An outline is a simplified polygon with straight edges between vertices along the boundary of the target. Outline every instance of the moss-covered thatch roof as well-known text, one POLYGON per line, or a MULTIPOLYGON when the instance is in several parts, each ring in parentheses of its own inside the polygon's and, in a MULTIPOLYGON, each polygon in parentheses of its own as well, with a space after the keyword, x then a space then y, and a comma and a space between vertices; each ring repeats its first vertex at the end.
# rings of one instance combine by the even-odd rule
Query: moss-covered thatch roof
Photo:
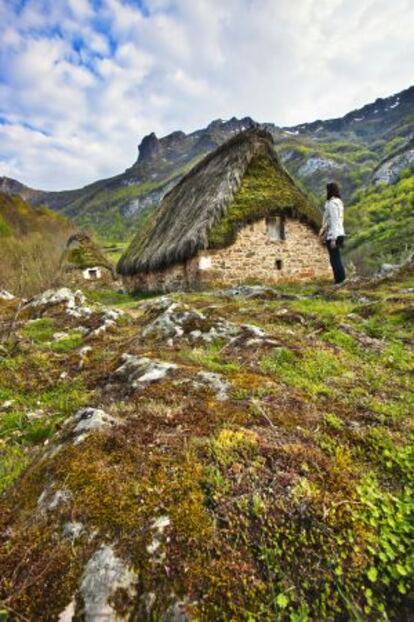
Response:
POLYGON ((95 243, 88 235, 81 233, 75 233, 68 239, 66 248, 61 259, 61 268, 65 271, 69 271, 77 269, 84 269, 97 266, 107 268, 114 276, 114 267, 95 243))
POLYGON ((270 215, 289 215, 305 221, 315 228, 319 225, 320 214, 301 191, 281 165, 274 151, 272 135, 264 130, 254 129, 236 135, 196 165, 168 194, 142 225, 118 265, 118 271, 125 275, 162 269, 195 256, 198 251, 210 248, 223 248, 231 244, 242 226, 270 215))

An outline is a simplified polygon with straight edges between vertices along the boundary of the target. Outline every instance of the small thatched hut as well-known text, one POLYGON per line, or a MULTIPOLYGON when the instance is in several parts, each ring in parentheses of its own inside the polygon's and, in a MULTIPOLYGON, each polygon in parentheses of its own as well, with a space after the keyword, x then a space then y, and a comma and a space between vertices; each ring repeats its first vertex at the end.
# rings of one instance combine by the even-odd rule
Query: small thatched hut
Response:
POLYGON ((92 285, 96 281, 107 284, 112 282, 116 277, 114 267, 95 243, 91 239, 88 235, 79 232, 70 236, 66 243, 66 247, 62 255, 60 263, 60 271, 61 275, 65 274, 65 279, 69 284, 81 286, 92 285))
POLYGON ((319 243, 317 236, 321 216, 283 168, 275 153, 271 135, 267 131, 252 129, 235 136, 201 161, 168 194, 141 227, 118 264, 118 269, 128 290, 163 291, 189 288, 216 283, 222 285, 250 281, 270 283, 285 280, 302 279, 329 275, 326 253, 319 243))

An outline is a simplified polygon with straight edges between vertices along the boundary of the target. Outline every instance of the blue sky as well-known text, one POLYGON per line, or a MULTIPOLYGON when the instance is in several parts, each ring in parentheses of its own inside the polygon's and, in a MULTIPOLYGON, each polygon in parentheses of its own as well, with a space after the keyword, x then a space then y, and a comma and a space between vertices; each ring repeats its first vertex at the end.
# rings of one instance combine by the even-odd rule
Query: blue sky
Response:
POLYGON ((341 115, 378 97, 389 95, 413 84, 414 50, 414 3, 410 0, 0 0, 0 175, 12 176, 31 186, 47 189, 73 188, 122 171, 136 159, 138 141, 152 130, 161 136, 177 129, 192 131, 215 119, 249 115, 258 120, 284 125, 341 115))

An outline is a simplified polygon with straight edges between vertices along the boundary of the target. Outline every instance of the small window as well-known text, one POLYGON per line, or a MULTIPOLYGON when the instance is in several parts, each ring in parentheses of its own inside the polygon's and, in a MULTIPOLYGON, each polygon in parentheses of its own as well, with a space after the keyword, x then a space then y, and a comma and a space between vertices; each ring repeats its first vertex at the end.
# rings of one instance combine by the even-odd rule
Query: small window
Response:
POLYGON ((201 256, 199 260, 199 269, 202 270, 208 270, 212 265, 212 260, 210 256, 201 256))
POLYGON ((282 270, 283 267, 283 263, 281 259, 276 259, 275 262, 275 268, 278 270, 282 270))
POLYGON ((267 231, 267 235, 269 240, 280 241, 285 240, 285 217, 281 216, 269 218, 266 221, 267 231))
POLYGON ((89 277, 92 279, 97 279, 98 277, 98 271, 95 269, 89 269, 89 277))

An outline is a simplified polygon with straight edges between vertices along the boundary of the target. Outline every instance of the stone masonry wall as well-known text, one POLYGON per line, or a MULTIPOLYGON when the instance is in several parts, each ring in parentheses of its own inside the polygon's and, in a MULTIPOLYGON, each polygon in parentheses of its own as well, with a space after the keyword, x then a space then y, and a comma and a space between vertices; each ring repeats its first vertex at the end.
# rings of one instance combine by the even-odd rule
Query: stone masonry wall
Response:
POLYGON ((170 291, 214 285, 230 285, 246 282, 256 282, 268 284, 292 280, 306 280, 314 278, 327 278, 331 276, 327 250, 319 243, 316 233, 309 227, 296 219, 288 218, 285 222, 285 240, 272 240, 268 237, 265 219, 245 227, 240 231, 234 244, 230 247, 214 251, 206 251, 185 263, 173 266, 163 271, 141 274, 130 277, 124 277, 124 283, 129 290, 148 291, 170 291), (202 265, 211 265, 206 269, 199 270, 200 260, 203 256, 202 265))
POLYGON ((139 274, 131 276, 123 276, 123 282, 128 291, 156 292, 169 291, 177 291, 197 287, 198 279, 198 270, 199 258, 196 257, 182 264, 177 264, 166 269, 167 270, 153 272, 146 274, 139 274))
MULTIPOLYGON (((285 240, 272 240, 268 238, 267 227, 265 219, 244 228, 240 231, 234 244, 230 247, 209 253, 211 260, 211 268, 208 272, 214 272, 217 278, 232 282, 237 282, 248 279, 271 283, 290 280, 302 280, 316 278, 322 278, 330 276, 330 269, 327 251, 320 243, 316 234, 309 226, 294 218, 286 218, 285 223, 285 240)), ((208 277, 207 273, 204 278, 208 277)))

